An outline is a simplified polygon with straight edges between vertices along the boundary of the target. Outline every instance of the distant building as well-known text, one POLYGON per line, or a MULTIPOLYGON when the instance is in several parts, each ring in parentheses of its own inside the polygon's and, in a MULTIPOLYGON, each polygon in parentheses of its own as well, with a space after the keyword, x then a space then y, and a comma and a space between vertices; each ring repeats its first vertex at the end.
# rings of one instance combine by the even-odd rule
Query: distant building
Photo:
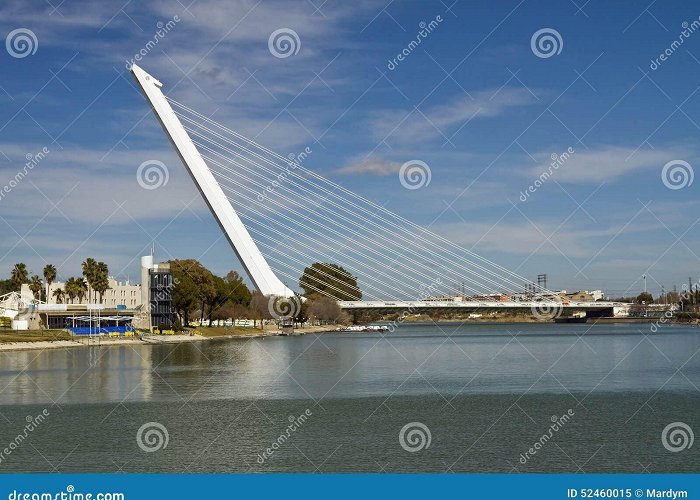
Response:
MULTIPOLYGON (((105 291, 101 304, 108 308, 116 308, 120 306, 130 309, 135 309, 142 304, 141 284, 135 284, 128 281, 118 281, 112 277, 108 278, 109 288, 105 291)), ((50 285, 46 304, 58 304, 54 291, 58 289, 65 290, 65 283, 57 281, 50 285)), ((29 288, 28 284, 22 284, 20 294, 27 302, 31 302, 33 298, 33 294, 29 288)), ((64 296, 61 304, 71 303, 67 296, 64 296)), ((88 297, 84 297, 83 303, 87 303, 85 301, 88 297)), ((78 303, 76 298, 73 303, 78 303)))
POLYGON ((461 295, 441 295, 437 296, 433 296, 425 297, 422 301, 435 302, 463 302, 465 298, 461 295))
POLYGON ((488 294, 484 295, 480 295, 468 296, 464 299, 471 302, 475 301, 482 302, 496 301, 497 302, 505 302, 510 300, 510 296, 503 294, 488 294))
POLYGON ((175 322, 175 315, 172 303, 173 279, 170 269, 170 263, 153 264, 153 256, 145 256, 141 258, 142 278, 142 282, 146 285, 142 288, 143 300, 147 301, 148 307, 146 308, 148 319, 142 327, 151 329, 156 328, 171 328, 175 322))
POLYGON ((586 291, 578 291, 576 292, 559 294, 563 299, 578 302, 592 302, 595 300, 592 294, 586 291))
POLYGON ((505 294, 490 294, 469 296, 458 294, 456 295, 443 295, 427 297, 422 300, 430 302, 494 302, 492 301, 500 302, 504 302, 511 299, 505 294))
POLYGON ((109 278, 109 288, 104 292, 101 303, 88 303, 85 296, 80 304, 76 298, 71 302, 65 294, 60 304, 54 294, 55 289, 65 289, 65 282, 55 282, 50 285, 46 303, 36 301, 27 284, 23 284, 19 294, 6 298, 4 302, 10 303, 12 298, 17 304, 7 317, 27 320, 29 328, 38 328, 40 320, 48 328, 68 328, 77 333, 88 333, 112 331, 122 331, 126 328, 137 327, 151 330, 160 327, 170 328, 174 324, 175 316, 172 304, 172 296, 173 280, 168 263, 153 264, 153 256, 146 256, 141 258, 141 284, 109 278))

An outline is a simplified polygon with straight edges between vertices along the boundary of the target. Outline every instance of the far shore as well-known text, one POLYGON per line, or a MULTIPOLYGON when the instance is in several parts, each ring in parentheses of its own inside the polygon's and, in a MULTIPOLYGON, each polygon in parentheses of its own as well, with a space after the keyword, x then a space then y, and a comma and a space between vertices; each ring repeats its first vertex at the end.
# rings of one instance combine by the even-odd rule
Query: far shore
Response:
MULTIPOLYGON (((103 347, 110 346, 129 345, 134 346, 139 345, 174 344, 222 339, 246 339, 277 336, 283 334, 275 327, 270 326, 266 329, 235 327, 202 327, 196 330, 197 334, 181 333, 169 335, 163 334, 137 333, 135 337, 83 336, 70 336, 66 331, 34 331, 26 332, 18 331, 0 332, 0 352, 70 348, 97 346, 103 347), (3 335, 9 336, 7 340, 3 339, 3 335)), ((301 328, 295 328, 295 336, 310 333, 323 333, 337 331, 340 325, 327 325, 323 326, 309 326, 301 328)))
MULTIPOLYGON (((432 319, 428 316, 424 315, 416 315, 405 318, 401 321, 379 320, 373 323, 382 324, 389 324, 395 322, 402 324, 425 323, 467 323, 474 324, 497 323, 553 323, 553 321, 545 321, 527 316, 506 316, 492 317, 470 318, 440 318, 432 319)), ((601 317, 599 318, 590 318, 586 324, 605 323, 651 323, 663 321, 657 317, 601 317)), ((697 321, 671 321, 667 319, 664 323, 671 324, 698 324, 697 321)))

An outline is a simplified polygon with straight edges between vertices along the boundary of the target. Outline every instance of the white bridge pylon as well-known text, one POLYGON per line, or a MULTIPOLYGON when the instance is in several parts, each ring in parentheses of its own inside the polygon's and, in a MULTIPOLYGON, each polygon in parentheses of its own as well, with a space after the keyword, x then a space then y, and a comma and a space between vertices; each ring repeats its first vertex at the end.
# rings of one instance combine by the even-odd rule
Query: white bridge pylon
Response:
MULTIPOLYGON (((369 301, 377 301, 374 307, 407 301, 432 301, 450 298, 480 302, 531 299, 539 302, 559 300, 552 291, 537 287, 525 278, 474 252, 468 245, 455 243, 440 233, 421 226, 387 209, 384 205, 363 197, 305 167, 303 154, 283 156, 173 99, 161 91, 162 84, 138 66, 133 66, 131 71, 174 147, 257 290, 266 295, 291 298, 294 294, 279 278, 295 283, 312 262, 339 263, 343 268, 320 270, 301 287, 340 301, 342 307, 361 298, 362 304, 353 304, 353 308, 364 308, 369 301), (343 272, 351 275, 362 287, 349 287, 343 272)), ((307 146, 304 155, 311 152, 307 146)))
POLYGON ((208 206, 224 233, 256 289, 263 294, 284 297, 292 297, 296 294, 285 285, 274 273, 216 180, 182 124, 161 91, 162 83, 136 65, 132 65, 131 71, 137 82, 159 121, 208 206))

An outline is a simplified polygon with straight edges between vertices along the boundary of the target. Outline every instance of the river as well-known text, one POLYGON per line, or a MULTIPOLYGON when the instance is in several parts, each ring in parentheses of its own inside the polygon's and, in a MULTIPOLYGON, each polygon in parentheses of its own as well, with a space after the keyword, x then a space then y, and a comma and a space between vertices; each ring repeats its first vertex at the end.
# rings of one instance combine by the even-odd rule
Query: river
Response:
POLYGON ((228 339, 172 345, 141 345, 6 352, 0 353, 0 448, 13 442, 15 447, 0 455, 0 471, 206 472, 345 471, 389 472, 502 471, 669 472, 700 471, 700 446, 674 440, 700 431, 700 329, 688 326, 662 325, 653 333, 649 324, 446 324, 401 324, 393 334, 337 333, 235 340, 228 339), (31 432, 25 429, 30 416, 35 420, 31 432), (670 423, 665 445, 661 438, 670 423))

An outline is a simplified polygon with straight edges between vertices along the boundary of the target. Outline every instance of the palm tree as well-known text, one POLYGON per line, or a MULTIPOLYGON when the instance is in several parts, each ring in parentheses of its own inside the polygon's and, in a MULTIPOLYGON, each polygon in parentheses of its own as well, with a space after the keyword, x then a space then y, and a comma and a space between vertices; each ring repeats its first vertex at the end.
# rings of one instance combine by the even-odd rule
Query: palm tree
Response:
POLYGON ((43 283, 41 279, 38 275, 32 275, 30 282, 29 287, 33 294, 35 299, 40 299, 40 294, 43 287, 43 283))
POLYGON ((11 280, 13 284, 18 289, 20 289, 22 284, 28 281, 29 272, 25 263, 18 263, 12 268, 11 275, 11 280))
POLYGON ((70 277, 65 284, 65 293, 68 297, 71 303, 73 303, 75 298, 78 294, 78 291, 81 289, 78 283, 78 279, 74 277, 70 277))
POLYGON ((97 261, 93 258, 87 258, 82 264, 82 269, 84 278, 87 282, 87 287, 88 303, 91 299, 91 294, 90 292, 95 280, 97 267, 97 261))
POLYGON ((94 279, 93 288, 99 295, 99 302, 102 303, 103 299, 104 292, 109 288, 109 277, 108 266, 103 262, 98 262, 95 269, 94 275, 94 279))
POLYGON ((47 264, 43 270, 43 274, 46 285, 46 302, 49 302, 50 287, 56 278, 57 274, 57 271, 55 266, 51 264, 47 264))
POLYGON ((52 295, 56 298, 56 303, 58 304, 62 304, 65 296, 65 293, 63 289, 59 288, 57 288, 53 293, 52 295))
POLYGON ((76 290, 78 299, 82 304, 84 296, 88 295, 88 303, 89 301, 89 288, 87 282, 82 278, 76 278, 76 290))

